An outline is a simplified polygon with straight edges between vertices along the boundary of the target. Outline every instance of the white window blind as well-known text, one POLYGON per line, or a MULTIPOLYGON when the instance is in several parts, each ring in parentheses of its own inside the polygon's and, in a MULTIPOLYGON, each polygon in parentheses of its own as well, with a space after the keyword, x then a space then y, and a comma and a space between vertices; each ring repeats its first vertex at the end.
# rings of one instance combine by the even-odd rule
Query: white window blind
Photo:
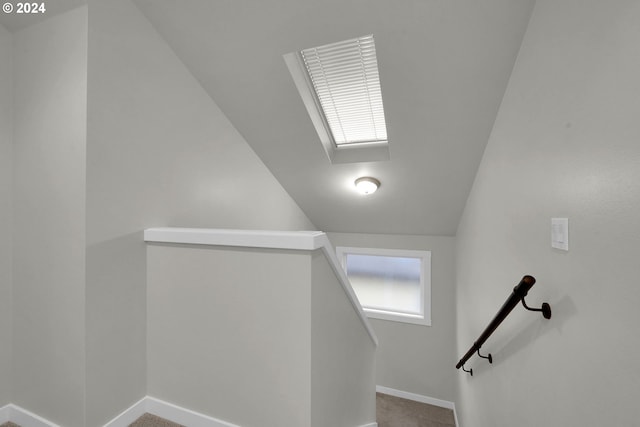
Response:
POLYGON ((301 54, 334 141, 337 146, 360 143, 387 142, 387 135, 377 61, 373 34, 363 37, 303 50, 301 54))

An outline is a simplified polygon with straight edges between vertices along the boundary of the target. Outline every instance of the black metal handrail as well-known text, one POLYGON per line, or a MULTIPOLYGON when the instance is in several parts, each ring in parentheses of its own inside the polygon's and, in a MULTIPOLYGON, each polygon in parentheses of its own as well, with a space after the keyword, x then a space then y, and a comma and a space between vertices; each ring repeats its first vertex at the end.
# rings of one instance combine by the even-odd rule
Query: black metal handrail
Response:
POLYGON ((473 375, 473 369, 465 370, 464 365, 473 354, 477 352, 479 357, 487 359, 491 364, 493 360, 491 354, 484 356, 480 354, 480 348, 491 335, 516 306, 520 301, 526 309, 532 311, 538 311, 542 312, 544 318, 551 319, 551 309, 548 303, 543 303, 541 308, 538 309, 527 306, 524 299, 528 292, 536 281, 534 277, 525 274, 519 284, 515 286, 512 293, 506 301, 488 326, 464 356, 460 360, 456 365, 456 370, 462 367, 464 371, 473 375))

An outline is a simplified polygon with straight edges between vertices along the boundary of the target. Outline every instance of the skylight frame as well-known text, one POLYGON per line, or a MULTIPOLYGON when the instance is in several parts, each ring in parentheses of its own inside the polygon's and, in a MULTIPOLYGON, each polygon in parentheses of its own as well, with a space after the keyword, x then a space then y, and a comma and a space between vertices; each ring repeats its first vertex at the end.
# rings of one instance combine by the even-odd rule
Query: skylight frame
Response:
MULTIPOLYGON (((339 48, 343 45, 366 39, 371 49, 375 48, 373 36, 369 35, 300 51, 284 55, 285 61, 325 150, 332 163, 346 163, 389 160, 388 141, 385 128, 384 139, 349 141, 340 140, 336 142, 328 120, 316 91, 316 87, 310 75, 302 52, 315 49, 320 50, 339 48)), ((373 59, 379 92, 379 101, 383 119, 385 118, 382 102, 382 94, 376 55, 373 59)), ((374 55, 375 51, 370 51, 368 55, 374 55)))

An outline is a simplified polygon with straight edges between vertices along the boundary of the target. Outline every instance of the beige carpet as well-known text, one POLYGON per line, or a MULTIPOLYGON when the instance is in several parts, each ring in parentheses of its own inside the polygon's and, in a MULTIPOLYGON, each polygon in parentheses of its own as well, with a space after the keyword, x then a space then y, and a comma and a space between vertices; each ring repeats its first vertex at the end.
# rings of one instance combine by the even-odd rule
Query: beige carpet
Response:
MULTIPOLYGON (((378 393, 376 395, 376 412, 378 427, 455 427, 454 415, 452 410, 378 393)), ((185 427, 150 414, 145 414, 128 427, 185 427)), ((0 427, 20 427, 15 424, 11 423, 0 424, 0 427)))
POLYGON ((376 412, 378 427, 455 427, 455 421, 453 411, 449 409, 404 399, 388 395, 377 393, 376 398, 376 412))
POLYGON ((128 427, 185 427, 180 425, 153 415, 149 414, 145 414, 139 418, 133 423, 128 427))

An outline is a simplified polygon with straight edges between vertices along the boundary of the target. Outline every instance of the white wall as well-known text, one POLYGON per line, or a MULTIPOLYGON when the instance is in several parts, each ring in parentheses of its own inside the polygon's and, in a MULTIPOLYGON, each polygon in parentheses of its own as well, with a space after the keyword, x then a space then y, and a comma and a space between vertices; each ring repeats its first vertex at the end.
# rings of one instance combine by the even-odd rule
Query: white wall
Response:
POLYGON ((165 245, 148 245, 148 395, 245 427, 297 427, 310 425, 311 363, 311 256, 300 252, 165 245))
POLYGON ((12 200, 12 164, 13 112, 12 57, 12 36, 0 24, 0 342, 2 346, 0 353, 0 407, 10 402, 11 380, 10 370, 11 366, 12 306, 11 298, 12 280, 12 200))
POLYGON ((376 346, 358 316, 325 256, 321 251, 315 251, 311 261, 311 425, 316 427, 335 426, 355 427, 374 423, 376 419, 375 376, 375 358, 376 346))
POLYGON ((375 319, 370 320, 379 340, 376 358, 376 381, 378 385, 449 401, 454 401, 455 397, 455 322, 454 237, 440 236, 376 235, 368 234, 339 233, 327 233, 334 246, 350 246, 372 248, 427 250, 432 252, 431 302, 432 318, 432 326, 425 326, 375 319))
POLYGON ((550 302, 554 315, 549 321, 518 306, 483 347, 495 357, 493 366, 474 357, 467 366, 474 368, 474 377, 459 372, 460 403, 458 407, 462 425, 482 427, 521 426, 571 426, 636 425, 640 375, 637 365, 640 340, 636 327, 640 320, 639 253, 640 239, 640 69, 639 44, 640 2, 633 1, 538 0, 522 47, 457 234, 457 274, 458 358, 469 348, 499 308, 523 274, 532 274, 538 281, 526 298, 530 306, 538 306, 544 301, 550 302), (569 252, 563 252, 550 248, 550 217, 569 217, 569 252))
POLYGON ((157 244, 149 244, 147 254, 148 282, 148 394, 241 426, 269 427, 330 426, 355 427, 375 423, 375 383, 374 379, 375 345, 337 278, 336 274, 322 252, 157 244))
POLYGON ((13 354, 12 361, 13 403, 61 425, 72 427, 84 426, 85 338, 84 316, 85 242, 85 202, 87 18, 87 9, 83 7, 26 28, 14 34, 14 142, 13 165, 14 169, 13 272, 13 354))
POLYGON ((315 228, 262 163, 212 100, 133 4, 127 0, 96 0, 89 3, 89 58, 87 178, 87 388, 88 426, 106 422, 146 393, 145 306, 145 246, 142 240, 142 229, 154 226, 283 229, 311 229, 315 228))

